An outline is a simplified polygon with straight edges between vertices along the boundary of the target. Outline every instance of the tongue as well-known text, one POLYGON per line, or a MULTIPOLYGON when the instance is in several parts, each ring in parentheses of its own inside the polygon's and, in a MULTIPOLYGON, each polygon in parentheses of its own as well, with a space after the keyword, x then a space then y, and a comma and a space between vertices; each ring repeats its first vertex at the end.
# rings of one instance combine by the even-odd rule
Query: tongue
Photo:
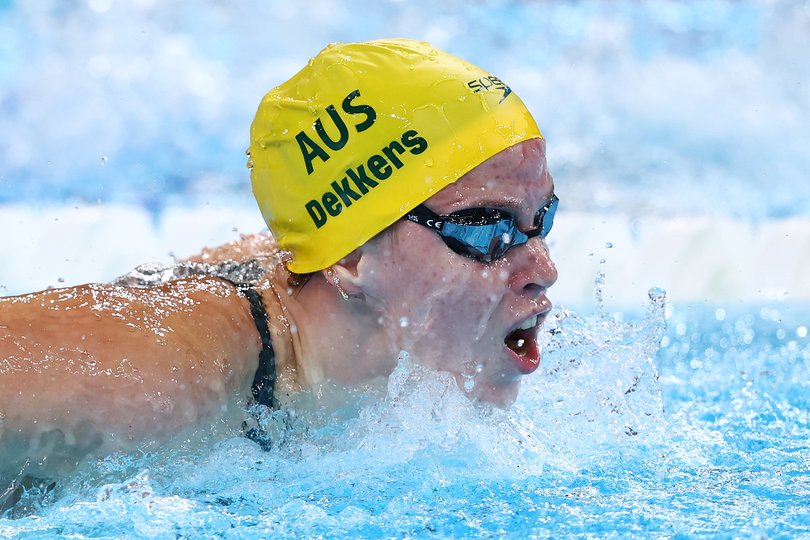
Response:
POLYGON ((531 334, 532 330, 522 330, 518 329, 510 333, 505 340, 505 344, 516 353, 521 356, 525 356, 528 350, 529 344, 532 337, 531 334))
POLYGON ((536 329, 521 330, 519 329, 510 333, 504 341, 505 345, 517 355, 518 368, 522 373, 527 374, 536 370, 540 362, 540 354, 536 339, 536 329))

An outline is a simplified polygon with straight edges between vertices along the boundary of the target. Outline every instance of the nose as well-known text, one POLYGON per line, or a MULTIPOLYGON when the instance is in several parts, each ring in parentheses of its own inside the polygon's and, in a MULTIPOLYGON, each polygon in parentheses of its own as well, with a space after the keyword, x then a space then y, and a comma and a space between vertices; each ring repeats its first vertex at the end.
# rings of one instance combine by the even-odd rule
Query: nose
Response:
POLYGON ((534 298, 549 288, 556 282, 558 275, 556 267, 552 260, 546 243, 538 237, 533 237, 525 244, 512 249, 507 255, 510 265, 509 287, 517 294, 528 294, 534 298))

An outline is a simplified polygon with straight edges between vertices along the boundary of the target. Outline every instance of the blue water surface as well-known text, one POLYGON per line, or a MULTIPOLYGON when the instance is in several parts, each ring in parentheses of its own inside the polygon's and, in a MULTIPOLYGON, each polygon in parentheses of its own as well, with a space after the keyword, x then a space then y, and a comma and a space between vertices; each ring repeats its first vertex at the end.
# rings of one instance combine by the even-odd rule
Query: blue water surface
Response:
POLYGON ((35 2, 7 1, 0 8, 0 204, 30 201, 126 202, 158 211, 166 205, 250 203, 245 151, 248 145, 248 128, 262 95, 291 76, 327 43, 397 36, 427 40, 499 74, 526 102, 549 141, 550 164, 570 210, 617 211, 639 215, 710 214, 760 219, 810 215, 809 155, 810 65, 804 55, 810 47, 810 11, 805 0, 672 2, 598 1, 434 1, 321 0, 305 4, 283 1, 116 2, 43 0, 35 2))
MULTIPOLYGON (((293 74, 326 43, 398 36, 425 39, 496 72, 528 103, 548 139, 550 164, 566 210, 633 217, 734 216, 757 220, 810 216, 810 95, 809 91, 810 9, 805 1, 608 2, 435 1, 196 2, 0 1, 0 204, 31 206, 88 202, 137 204, 158 217, 166 206, 253 208, 244 157, 250 121, 263 93, 293 74)), ((17 505, 0 518, 0 538, 35 538, 566 537, 810 537, 810 307, 799 302, 663 304, 657 291, 648 312, 558 309, 546 332, 543 367, 525 380, 518 403, 504 411, 471 403, 453 380, 419 367, 418 359, 402 358, 384 393, 358 393, 359 409, 338 414, 265 413, 278 444, 268 453, 238 434, 206 434, 170 447, 145 446, 140 454, 101 457, 53 485, 32 486, 17 505)))
POLYGON ((810 534, 810 419, 808 403, 810 344, 803 307, 781 305, 774 307, 688 305, 667 307, 666 331, 660 306, 630 322, 619 322, 614 314, 599 313, 583 316, 559 309, 546 337, 546 356, 540 372, 529 378, 515 407, 505 411, 472 405, 453 381, 404 359, 392 377, 386 396, 370 401, 353 418, 298 418, 288 411, 272 413, 280 443, 268 453, 240 436, 198 446, 154 451, 144 457, 118 456, 100 460, 47 494, 29 493, 29 511, 0 520, 0 535, 18 538, 64 537, 81 538, 152 537, 161 538, 358 537, 557 537, 561 536, 798 537, 810 534))

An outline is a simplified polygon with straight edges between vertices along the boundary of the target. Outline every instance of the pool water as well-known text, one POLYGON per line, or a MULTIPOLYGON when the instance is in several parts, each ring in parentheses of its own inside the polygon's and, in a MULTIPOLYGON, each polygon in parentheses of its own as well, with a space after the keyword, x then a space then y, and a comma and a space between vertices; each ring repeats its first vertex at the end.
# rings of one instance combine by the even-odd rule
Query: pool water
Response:
POLYGON ((241 436, 190 444, 137 457, 115 456, 100 460, 45 494, 33 489, 11 514, 0 520, 0 536, 20 538, 59 537, 84 538, 150 537, 167 538, 346 537, 495 537, 626 536, 796 537, 810 534, 810 372, 810 343, 804 306, 779 305, 774 307, 691 305, 666 306, 655 290, 648 312, 634 317, 597 312, 584 315, 558 308, 544 333, 545 357, 541 370, 527 379, 516 406, 505 411, 472 404, 449 377, 424 369, 404 353, 383 397, 370 392, 360 409, 341 415, 296 416, 293 411, 271 413, 266 419, 277 436, 276 448, 266 453, 241 436))
POLYGON ((545 354, 540 370, 526 379, 517 403, 506 411, 471 404, 456 384, 404 354, 387 386, 358 390, 356 407, 334 414, 296 415, 294 410, 263 414, 277 444, 267 453, 237 433, 204 432, 170 447, 148 444, 136 455, 116 455, 93 461, 66 479, 30 485, 17 505, 0 515, 0 538, 567 537, 810 537, 810 287, 810 129, 808 2, 802 0, 620 1, 401 1, 231 2, 0 0, 0 277, 0 295, 113 278, 144 262, 167 262, 263 226, 249 191, 245 161, 248 128, 261 94, 291 75, 326 43, 398 35, 424 39, 495 71, 515 89, 536 116, 549 142, 549 163, 563 204, 550 245, 561 275, 550 295, 559 307, 543 334, 545 354), (591 283, 607 269, 611 284, 594 307, 591 283), (668 288, 671 302, 653 289, 649 307, 633 308, 653 284, 668 288))

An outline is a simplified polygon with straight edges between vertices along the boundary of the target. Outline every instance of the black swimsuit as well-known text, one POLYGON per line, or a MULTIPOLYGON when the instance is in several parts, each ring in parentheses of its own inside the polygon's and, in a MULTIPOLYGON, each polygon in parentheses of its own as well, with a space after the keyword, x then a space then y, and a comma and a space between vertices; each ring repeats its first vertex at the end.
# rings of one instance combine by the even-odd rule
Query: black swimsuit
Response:
MULTIPOLYGON (((252 383, 251 392, 256 404, 263 405, 270 409, 274 408, 274 389, 276 378, 275 356, 268 324, 268 315, 260 294, 250 286, 237 283, 227 278, 218 276, 234 285, 249 301, 251 314, 262 341, 262 349, 259 354, 259 364, 252 383)), ((245 436, 260 445, 263 450, 267 451, 272 448, 272 440, 268 433, 261 427, 257 413, 250 410, 248 411, 256 420, 254 426, 250 427, 247 421, 242 423, 245 436)))
POLYGON ((274 389, 276 377, 275 357, 270 332, 268 326, 268 316, 263 302, 259 293, 253 288, 233 283, 237 288, 249 301, 251 313, 262 342, 262 349, 259 355, 259 364, 253 380, 251 391, 256 403, 272 408, 274 407, 274 389))

